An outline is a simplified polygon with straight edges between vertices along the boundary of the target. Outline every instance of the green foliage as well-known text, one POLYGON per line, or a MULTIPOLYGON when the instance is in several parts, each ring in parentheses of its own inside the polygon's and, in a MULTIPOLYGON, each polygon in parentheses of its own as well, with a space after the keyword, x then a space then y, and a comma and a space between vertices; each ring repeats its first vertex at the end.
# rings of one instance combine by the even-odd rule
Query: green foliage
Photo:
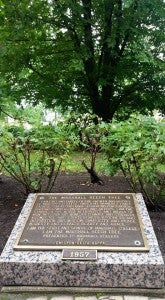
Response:
POLYGON ((101 122, 101 120, 95 115, 88 114, 80 115, 74 114, 70 116, 70 118, 66 121, 70 123, 72 127, 77 135, 78 139, 77 138, 78 142, 79 149, 90 153, 90 166, 88 167, 84 159, 82 160, 82 164, 88 172, 90 175, 92 184, 93 183, 97 183, 101 184, 101 181, 97 175, 95 169, 96 159, 98 154, 100 150, 100 142, 101 134, 100 136, 99 126, 101 122))
POLYGON ((74 138, 73 134, 68 137, 66 130, 66 128, 61 125, 53 127, 54 126, 40 126, 27 131, 23 126, 19 126, 2 126, 0 132, 0 168, 2 167, 10 175, 23 185, 26 194, 33 192, 50 192, 54 185, 61 167, 62 162, 74 143, 74 138))
POLYGON ((99 132, 99 124, 101 123, 101 119, 96 116, 96 115, 88 113, 83 114, 71 113, 68 118, 67 117, 65 123, 70 125, 73 129, 73 130, 79 139, 79 145, 80 149, 87 151, 91 151, 92 147, 97 147, 99 143, 99 137, 100 139, 99 132))
POLYGON ((159 171, 159 165, 165 164, 164 156, 165 152, 164 146, 165 138, 165 125, 164 121, 160 122, 156 122, 152 117, 134 116, 124 122, 113 122, 111 125, 107 126, 108 134, 102 138, 102 147, 106 153, 108 158, 111 175, 116 173, 117 171, 121 170, 135 192, 141 189, 147 201, 151 203, 158 201, 162 198, 165 191, 163 191, 164 187, 165 174, 159 171))
POLYGON ((21 103, 21 105, 18 105, 14 102, 8 100, 4 103, 1 104, 0 109, 0 119, 2 123, 2 125, 4 121, 5 123, 6 117, 10 117, 14 122, 16 125, 16 122, 19 126, 20 122, 22 124, 27 124, 33 126, 38 126, 44 122, 44 113, 45 107, 41 104, 34 106, 30 104, 21 103))
POLYGON ((69 109, 78 112, 92 112, 103 118, 106 122, 111 120, 113 116, 128 115, 133 111, 138 111, 142 112, 151 111, 155 108, 164 111, 163 69, 164 11, 164 0, 120 0, 93 0, 73 1, 69 0, 45 1, 16 0, 12 1, 2 0, 0 12, 0 73, 1 77, 0 82, 0 106, 8 101, 15 101, 19 103, 24 99, 34 103, 43 102, 49 107, 60 107, 65 111, 69 109))

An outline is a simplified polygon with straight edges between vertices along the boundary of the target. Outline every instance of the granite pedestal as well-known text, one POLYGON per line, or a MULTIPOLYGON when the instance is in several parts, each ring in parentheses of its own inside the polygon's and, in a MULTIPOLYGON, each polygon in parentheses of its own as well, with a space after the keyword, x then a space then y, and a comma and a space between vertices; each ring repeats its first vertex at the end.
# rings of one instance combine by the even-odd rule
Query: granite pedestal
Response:
POLYGON ((84 287, 117 288, 164 288, 164 264, 148 213, 141 194, 136 194, 136 198, 149 247, 149 252, 98 252, 98 256, 97 261, 80 261, 66 260, 64 261, 61 259, 62 253, 56 250, 50 251, 14 251, 13 247, 22 229, 23 224, 31 206, 31 203, 35 195, 34 194, 30 194, 15 225, 13 230, 3 251, 0 258, 0 283, 4 286, 36 286, 59 287, 84 287))

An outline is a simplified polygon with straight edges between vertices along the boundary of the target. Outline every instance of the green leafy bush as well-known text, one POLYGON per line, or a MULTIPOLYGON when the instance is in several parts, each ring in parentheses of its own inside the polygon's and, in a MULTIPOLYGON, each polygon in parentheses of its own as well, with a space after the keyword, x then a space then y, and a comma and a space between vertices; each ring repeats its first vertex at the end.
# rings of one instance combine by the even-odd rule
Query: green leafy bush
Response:
POLYGON ((155 205, 159 200, 163 198, 164 190, 164 184, 165 174, 159 171, 159 166, 165 163, 164 153, 165 154, 164 142, 165 140, 165 122, 156 122, 154 118, 140 115, 132 117, 126 121, 120 122, 119 123, 115 122, 107 126, 107 135, 102 138, 102 148, 107 154, 109 164, 109 168, 111 175, 115 174, 120 170, 121 170, 134 191, 137 192, 140 188, 147 202, 155 205))
POLYGON ((99 119, 96 115, 90 114, 87 113, 82 115, 76 114, 72 114, 67 121, 72 127, 77 137, 77 142, 78 140, 77 147, 78 145, 77 150, 79 150, 87 152, 90 154, 89 164, 87 165, 86 159, 82 159, 81 164, 82 162, 83 167, 87 170, 90 175, 91 181, 91 183, 103 184, 103 182, 98 176, 95 170, 97 156, 100 151, 100 142, 101 136, 100 131, 101 119, 99 119))
POLYGON ((74 134, 68 134, 68 128, 67 128, 61 124, 57 126, 48 126, 41 125, 30 130, 26 130, 23 126, 19 126, 14 130, 9 126, 5 126, 1 127, 0 132, 0 168, 2 167, 9 174, 23 185, 26 194, 33 192, 50 192, 54 184, 61 167, 62 161, 74 144, 75 138, 74 134))

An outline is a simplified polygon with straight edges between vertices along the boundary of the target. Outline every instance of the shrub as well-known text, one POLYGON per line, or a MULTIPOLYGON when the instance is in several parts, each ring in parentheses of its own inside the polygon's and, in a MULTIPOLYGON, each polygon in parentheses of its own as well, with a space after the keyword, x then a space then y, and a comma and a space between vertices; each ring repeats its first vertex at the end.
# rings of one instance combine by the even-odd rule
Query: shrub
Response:
POLYGON ((71 115, 67 121, 74 129, 74 131, 77 136, 78 143, 77 144, 77 150, 81 150, 90 153, 90 161, 88 166, 84 158, 82 161, 81 162, 83 166, 87 171, 90 175, 91 183, 103 184, 103 182, 99 177, 95 169, 97 155, 100 151, 100 141, 101 137, 100 130, 101 121, 96 115, 88 114, 80 115, 75 114, 71 115))
POLYGON ((156 205, 163 197, 164 191, 164 174, 159 171, 159 166, 165 162, 164 157, 165 152, 164 145, 165 129, 164 122, 156 122, 153 117, 139 116, 134 116, 127 120, 119 123, 115 122, 108 126, 108 135, 102 138, 102 148, 107 154, 111 175, 116 174, 120 169, 135 192, 140 188, 148 204, 156 205))
POLYGON ((9 174, 23 185, 26 194, 33 192, 51 192, 58 174, 60 170, 63 159, 74 143, 74 135, 68 135, 66 128, 61 125, 55 127, 41 125, 28 131, 22 126, 21 126, 15 130, 11 130, 10 126, 5 126, 1 128, 0 135, 0 166, 9 174))

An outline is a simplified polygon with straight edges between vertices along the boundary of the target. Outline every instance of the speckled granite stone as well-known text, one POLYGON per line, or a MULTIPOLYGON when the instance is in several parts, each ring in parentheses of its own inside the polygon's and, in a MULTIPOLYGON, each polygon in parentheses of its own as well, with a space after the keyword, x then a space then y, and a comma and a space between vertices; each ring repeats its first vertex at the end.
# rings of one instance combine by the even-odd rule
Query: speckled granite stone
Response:
POLYGON ((164 284, 164 266, 163 261, 148 213, 141 194, 136 194, 136 197, 149 246, 150 248, 149 252, 138 253, 124 252, 98 252, 98 257, 97 261, 73 261, 71 260, 61 261, 61 251, 14 251, 13 246, 22 227, 23 222, 26 217, 31 205, 34 195, 35 194, 30 194, 17 221, 0 258, 0 283, 3 285, 17 285, 40 286, 71 287, 100 287, 151 288, 163 288, 164 284))

